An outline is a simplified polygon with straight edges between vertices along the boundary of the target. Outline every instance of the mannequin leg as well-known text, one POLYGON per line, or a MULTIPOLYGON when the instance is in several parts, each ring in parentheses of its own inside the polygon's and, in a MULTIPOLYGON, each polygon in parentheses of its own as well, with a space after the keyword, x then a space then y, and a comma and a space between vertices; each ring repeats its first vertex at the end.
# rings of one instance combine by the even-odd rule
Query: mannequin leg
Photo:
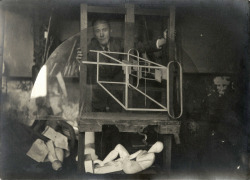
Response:
POLYGON ((127 157, 125 156, 129 156, 129 154, 127 150, 122 145, 118 144, 115 148, 115 149, 110 152, 103 161, 102 164, 104 165, 105 163, 113 161, 114 159, 118 157, 118 155, 122 158, 127 157))

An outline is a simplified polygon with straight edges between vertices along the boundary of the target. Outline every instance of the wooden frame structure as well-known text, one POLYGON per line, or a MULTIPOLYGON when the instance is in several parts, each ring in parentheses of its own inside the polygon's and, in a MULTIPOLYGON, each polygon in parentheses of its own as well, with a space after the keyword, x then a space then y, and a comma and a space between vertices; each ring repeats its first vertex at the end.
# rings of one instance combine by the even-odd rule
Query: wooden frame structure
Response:
MULTIPOLYGON (((161 114, 151 113, 147 113, 139 114, 134 112, 125 113, 127 112, 115 113, 110 113, 92 112, 91 107, 92 86, 87 83, 87 69, 86 64, 81 63, 80 72, 80 107, 84 106, 84 110, 80 110, 80 117, 78 121, 79 130, 78 153, 78 173, 84 173, 84 152, 85 140, 84 136, 86 132, 102 132, 102 125, 116 125, 120 132, 138 132, 139 129, 143 129, 149 125, 156 125, 160 128, 158 133, 164 137, 163 164, 166 173, 170 174, 171 163, 172 136, 174 136, 177 144, 179 142, 180 121, 171 119, 169 116, 161 114)), ((115 8, 113 7, 88 6, 88 4, 81 4, 81 21, 80 26, 82 30, 87 28, 88 16, 88 12, 97 13, 114 13, 125 14, 125 34, 124 51, 126 52, 134 46, 134 40, 133 38, 134 30, 131 24, 135 22, 135 14, 146 15, 159 15, 168 17, 169 24, 168 31, 170 39, 169 44, 169 56, 173 61, 174 49, 173 45, 175 28, 175 7, 169 7, 169 9, 160 10, 148 9, 137 9, 133 3, 127 3, 124 7, 120 6, 115 8)), ((83 54, 83 59, 87 59, 87 31, 81 31, 81 47, 83 54)))

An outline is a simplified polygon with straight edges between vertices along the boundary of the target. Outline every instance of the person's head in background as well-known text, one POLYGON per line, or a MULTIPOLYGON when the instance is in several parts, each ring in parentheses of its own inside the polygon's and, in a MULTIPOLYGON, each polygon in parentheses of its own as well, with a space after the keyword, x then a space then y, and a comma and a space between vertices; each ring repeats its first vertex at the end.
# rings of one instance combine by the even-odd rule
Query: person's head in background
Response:
POLYGON ((111 29, 110 25, 108 21, 104 19, 98 19, 94 21, 93 22, 93 28, 94 34, 96 38, 100 44, 100 45, 104 46, 108 44, 109 42, 111 29))

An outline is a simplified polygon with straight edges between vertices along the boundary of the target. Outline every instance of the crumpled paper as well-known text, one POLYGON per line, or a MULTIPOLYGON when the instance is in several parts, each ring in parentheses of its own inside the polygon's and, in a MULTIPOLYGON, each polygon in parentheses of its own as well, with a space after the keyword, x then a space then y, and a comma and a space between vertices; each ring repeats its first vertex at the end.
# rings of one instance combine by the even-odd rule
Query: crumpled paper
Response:
POLYGON ((44 162, 47 155, 49 151, 47 146, 46 145, 43 140, 39 139, 37 139, 32 145, 30 149, 26 154, 28 156, 34 160, 38 162, 44 162))

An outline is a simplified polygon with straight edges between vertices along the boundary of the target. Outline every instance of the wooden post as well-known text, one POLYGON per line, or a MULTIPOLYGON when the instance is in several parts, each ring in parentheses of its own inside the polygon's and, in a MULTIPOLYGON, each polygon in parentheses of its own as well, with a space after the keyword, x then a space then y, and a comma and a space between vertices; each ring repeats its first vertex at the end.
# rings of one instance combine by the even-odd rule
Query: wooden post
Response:
MULTIPOLYGON (((80 70, 80 91, 81 95, 80 104, 80 115, 81 117, 83 113, 90 112, 92 111, 92 86, 91 84, 87 84, 87 65, 81 63, 80 70)), ((84 132, 83 131, 79 137, 81 136, 81 140, 79 139, 79 146, 82 149, 78 149, 78 153, 79 159, 78 163, 79 163, 78 169, 80 172, 84 172, 84 155, 87 154, 91 154, 92 159, 96 156, 95 149, 95 132, 84 132), (90 147, 86 147, 86 143, 93 145, 90 147)), ((86 4, 81 4, 81 20, 80 27, 81 29, 80 44, 83 55, 82 60, 88 60, 87 57, 88 50, 87 47, 87 41, 88 33, 87 35, 88 19, 88 5, 86 4)))
MULTIPOLYGON (((168 28, 168 37, 169 37, 168 41, 168 45, 169 61, 174 61, 175 59, 175 6, 170 6, 168 28)), ((172 136, 168 134, 164 134, 163 137, 164 148, 163 153, 163 165, 165 170, 168 175, 170 174, 171 166, 171 158, 172 140, 172 136)), ((169 91, 170 89, 170 104, 173 105, 174 99, 175 98, 171 98, 174 94, 174 90, 173 87, 174 83, 173 82, 174 78, 170 76, 169 83, 170 84, 169 91)), ((174 113, 172 107, 171 110, 168 106, 169 109, 167 110, 172 111, 172 115, 174 113)), ((171 69, 170 70, 170 72, 173 72, 171 69)))
POLYGON ((170 10, 169 23, 168 27, 169 26, 168 30, 169 42, 168 41, 169 45, 169 55, 170 61, 176 60, 175 59, 175 43, 174 45, 175 41, 175 6, 170 6, 170 10))
MULTIPOLYGON (((85 112, 89 110, 87 107, 88 107, 89 101, 88 97, 86 94, 88 90, 87 81, 87 67, 85 64, 81 63, 80 66, 80 101, 79 105, 80 113, 79 111, 80 117, 84 111, 85 112)), ((82 60, 87 60, 87 18, 88 20, 87 13, 87 4, 81 4, 80 23, 80 31, 81 29, 80 36, 80 43, 82 54, 83 52, 82 60)), ((78 171, 79 173, 83 173, 85 172, 84 165, 84 161, 85 139, 84 132, 80 132, 79 134, 78 147, 78 171)))
POLYGON ((163 167, 165 171, 168 174, 166 175, 170 175, 171 165, 171 157, 172 141, 172 136, 168 134, 164 134, 163 137, 163 142, 164 146, 163 153, 163 167))
MULTIPOLYGON (((90 112, 91 110, 91 102, 90 104, 91 98, 91 92, 90 85, 87 85, 87 65, 82 63, 81 62, 80 69, 80 111, 80 115, 84 112, 90 112)), ((80 43, 81 49, 83 56, 82 55, 82 60, 87 60, 87 24, 88 20, 87 13, 87 4, 81 4, 81 14, 80 31, 81 29, 80 38, 80 43)))
POLYGON ((126 11, 125 18, 125 29, 124 50, 126 52, 128 52, 128 50, 134 47, 134 24, 135 20, 134 9, 134 4, 125 4, 126 11))
MULTIPOLYGON (((125 31, 124 48, 124 52, 127 53, 129 49, 134 48, 134 29, 135 15, 134 8, 135 10, 134 4, 125 4, 126 11, 125 18, 125 31)), ((133 96, 131 91, 129 91, 128 94, 128 107, 132 107, 133 101, 132 103, 133 96)), ((130 83, 133 84, 133 79, 130 79, 130 83)))
MULTIPOLYGON (((170 6, 169 13, 168 31, 168 46, 169 62, 175 60, 175 6, 170 6)), ((169 91, 170 97, 169 101, 170 101, 171 108, 167 109, 172 113, 170 114, 175 114, 174 109, 176 98, 176 93, 174 92, 175 88, 175 84, 174 79, 175 81, 174 74, 174 70, 173 65, 171 69, 169 69, 170 74, 169 85, 170 83, 169 91)))
MULTIPOLYGON (((3 60, 3 56, 4 44, 4 28, 5 20, 4 13, 5 15, 3 8, 1 4, 0 9, 0 77, 2 77, 3 60)), ((2 89, 1 87, 0 94, 0 102, 2 105, 2 89)), ((0 78, 0 84, 2 87, 2 78, 0 78)), ((2 115, 2 109, 1 107, 0 111, 1 117, 2 115)), ((1 119, 3 119, 2 116, 1 119)))
POLYGON ((77 165, 78 173, 85 173, 84 162, 85 158, 84 160, 84 156, 85 140, 85 133, 83 132, 79 132, 78 145, 78 161, 77 165))

